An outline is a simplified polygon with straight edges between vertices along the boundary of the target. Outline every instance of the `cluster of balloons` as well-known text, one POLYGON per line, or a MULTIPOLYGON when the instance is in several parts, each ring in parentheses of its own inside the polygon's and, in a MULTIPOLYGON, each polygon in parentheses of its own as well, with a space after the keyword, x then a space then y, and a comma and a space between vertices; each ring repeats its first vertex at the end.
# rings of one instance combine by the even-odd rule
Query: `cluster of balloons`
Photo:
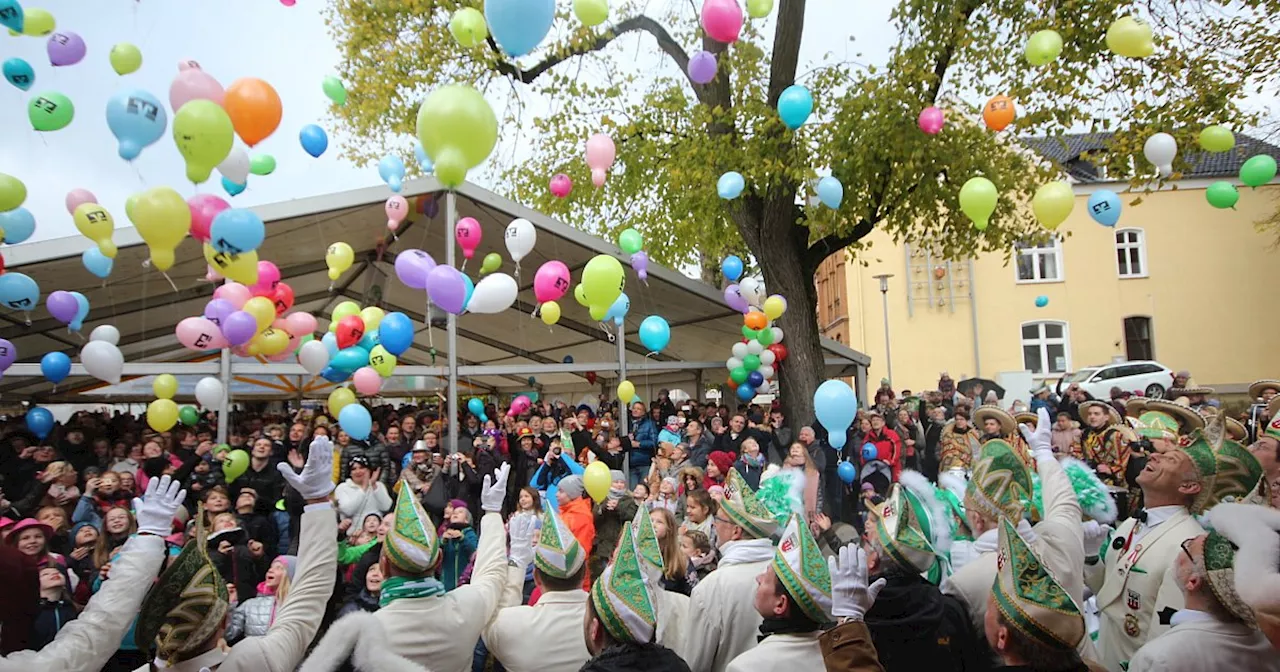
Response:
POLYGON ((188 349, 202 351, 230 348, 239 356, 263 356, 272 361, 283 361, 299 347, 303 339, 313 334, 317 326, 316 318, 308 313, 299 311, 287 314, 296 300, 291 287, 280 280, 280 272, 272 262, 262 260, 258 265, 258 283, 251 286, 229 281, 217 288, 201 315, 185 318, 174 329, 180 343, 188 349))
POLYGON ((583 270, 580 283, 574 289, 575 300, 581 305, 588 308, 593 320, 601 321, 612 319, 620 325, 629 309, 630 301, 623 291, 625 287, 625 274, 621 263, 614 257, 601 254, 590 259, 583 270))
MULTIPOLYGON (((198 421, 198 412, 193 406, 184 406, 179 408, 173 399, 178 390, 178 381, 172 374, 160 374, 153 380, 153 390, 157 398, 149 404, 146 414, 146 421, 151 428, 158 432, 164 432, 169 430, 181 421, 184 426, 194 426, 198 421)), ((221 383, 217 382, 220 389, 221 383)))
POLYGON ((375 306, 362 308, 353 301, 344 301, 333 308, 329 329, 319 342, 305 342, 298 353, 298 361, 308 372, 335 383, 343 383, 350 378, 358 394, 369 396, 377 394, 381 389, 384 380, 391 376, 398 362, 397 358, 413 345, 414 327, 409 317, 399 312, 387 313, 375 306))
POLYGON ((539 305, 535 312, 547 326, 551 326, 558 322, 562 314, 562 310, 558 302, 568 291, 571 283, 570 271, 564 262, 557 260, 549 260, 541 265, 535 274, 533 290, 539 305))
POLYGON ((782 343, 784 334, 780 327, 773 326, 773 322, 781 317, 787 309, 787 301, 780 295, 766 295, 763 283, 752 277, 742 277, 743 267, 741 259, 732 255, 723 259, 721 268, 725 278, 734 283, 725 288, 726 303, 731 307, 744 313, 743 340, 733 345, 732 356, 725 362, 729 373, 727 384, 742 401, 750 401, 775 375, 777 365, 787 357, 787 349, 782 343))
POLYGON ((630 264, 640 280, 646 284, 649 261, 647 253, 643 250, 644 240, 643 235, 633 228, 626 228, 619 234, 618 243, 619 247, 630 256, 630 264))
MULTIPOLYGON (((839 380, 827 380, 821 384, 815 392, 813 398, 815 414, 819 422, 828 433, 828 444, 838 451, 843 448, 847 440, 847 431, 856 416, 858 405, 856 395, 849 385, 839 380)), ((856 467, 843 460, 838 469, 838 474, 845 483, 851 483, 856 475, 856 467)))
MULTIPOLYGON (((459 270, 445 264, 437 264, 428 252, 416 249, 408 249, 397 254, 395 262, 397 277, 408 287, 415 289, 425 290, 432 303, 449 313, 457 315, 467 311, 479 314, 496 314, 511 307, 515 302, 518 292, 518 286, 514 278, 504 273, 489 273, 477 283, 459 270)), ((467 244, 478 244, 480 237, 480 228, 475 219, 465 218, 471 220, 466 228, 457 230, 456 235, 460 245, 466 238, 467 244)), ((507 241, 509 249, 513 242, 508 235, 507 241)), ((474 254, 474 245, 468 248, 474 254)))
POLYGON ((369 437, 372 429, 372 418, 367 408, 357 401, 354 393, 348 387, 338 387, 331 392, 328 398, 328 406, 329 412, 337 417, 341 429, 354 439, 363 441, 369 437))

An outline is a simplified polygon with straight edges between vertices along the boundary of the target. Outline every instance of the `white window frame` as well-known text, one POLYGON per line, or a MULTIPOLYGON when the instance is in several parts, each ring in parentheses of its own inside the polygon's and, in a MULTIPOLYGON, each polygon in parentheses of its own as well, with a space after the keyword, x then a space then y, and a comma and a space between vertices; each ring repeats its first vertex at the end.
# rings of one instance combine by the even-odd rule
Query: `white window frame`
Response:
MULTIPOLYGON (((1015 283, 1020 284, 1041 284, 1065 282, 1065 268, 1062 245, 1060 240, 1055 236, 1048 241, 1036 243, 1036 247, 1028 250, 1021 249, 1015 246, 1014 253, 1015 259, 1012 265, 1015 276, 1015 283), (1019 262, 1023 256, 1034 257, 1033 268, 1038 275, 1040 265, 1037 258, 1052 254, 1056 258, 1057 278, 1043 278, 1023 279, 1019 273, 1019 262), (1052 249, 1046 248, 1046 243, 1052 243, 1052 249)), ((1023 241, 1019 244, 1030 244, 1030 241, 1023 241)))
POLYGON ((1149 278, 1149 270, 1145 248, 1145 231, 1141 228, 1129 227, 1115 230, 1114 234, 1118 277, 1123 279, 1149 278), (1140 268, 1140 273, 1124 272, 1121 267, 1118 253, 1123 250, 1127 252, 1136 249, 1140 268), (1136 234, 1136 242, 1121 242, 1119 237, 1129 233, 1136 234))
POLYGON ((1026 367, 1025 355, 1022 350, 1028 345, 1039 345, 1041 361, 1047 370, 1040 372, 1032 371, 1033 378, 1038 380, 1059 378, 1073 371, 1070 341, 1070 333, 1068 321, 1063 320, 1033 320, 1022 322, 1019 326, 1019 334, 1020 356, 1024 358, 1022 363, 1025 370, 1031 370, 1026 367), (1064 371, 1059 372, 1048 371, 1052 368, 1048 353, 1048 345, 1062 345, 1065 362, 1064 371), (1044 328, 1046 324, 1060 325, 1063 330, 1062 338, 1051 338, 1046 336, 1044 328), (1024 338, 1022 332, 1023 327, 1037 325, 1039 329, 1038 338, 1030 340, 1024 338))

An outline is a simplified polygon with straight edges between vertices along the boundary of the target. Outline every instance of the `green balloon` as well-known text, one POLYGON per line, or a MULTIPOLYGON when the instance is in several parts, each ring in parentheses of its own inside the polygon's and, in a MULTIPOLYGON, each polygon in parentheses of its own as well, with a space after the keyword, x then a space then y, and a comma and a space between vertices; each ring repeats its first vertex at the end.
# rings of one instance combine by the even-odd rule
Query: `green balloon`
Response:
POLYGON ((968 216, 979 231, 985 230, 996 207, 998 199, 998 192, 994 184, 985 177, 975 177, 968 180, 961 189, 959 198, 962 211, 968 216))
POLYGON ((749 373, 745 367, 736 367, 730 371, 730 379, 734 381, 737 384, 742 384, 747 380, 749 373))
POLYGON ((743 359, 743 367, 749 372, 755 371, 760 367, 761 363, 759 356, 754 354, 748 354, 743 359))
POLYGON ((1223 209, 1233 208, 1239 200, 1239 193, 1235 186, 1226 181, 1219 181, 1210 185, 1206 191, 1206 198, 1210 205, 1216 208, 1223 209))
POLYGON ((179 414, 179 419, 182 424, 188 426, 194 425, 198 422, 199 416, 198 411, 193 407, 188 405, 181 407, 179 414))
POLYGON ((241 475, 246 471, 249 465, 249 456, 247 452, 240 449, 230 451, 224 458, 222 465, 225 478, 227 483, 232 483, 241 475))
POLYGON ((261 176, 270 175, 276 168, 276 161, 273 156, 266 154, 254 154, 251 158, 250 169, 252 174, 261 176))
POLYGON ((53 92, 47 92, 31 100, 28 106, 28 116, 34 129, 43 132, 56 131, 64 128, 70 124, 74 117, 74 106, 71 100, 61 93, 53 92))
POLYGON ((639 232, 632 228, 627 228, 620 233, 618 241, 619 247, 625 252, 629 254, 634 254, 642 250, 643 244, 643 237, 639 232))
POLYGON ((773 342, 773 333, 771 328, 767 327, 758 331, 756 340, 763 346, 770 346, 773 342))
POLYGON ((488 30, 484 15, 477 9, 470 7, 466 7, 456 11, 451 18, 448 26, 451 34, 458 43, 465 48, 470 48, 483 43, 488 35, 488 30))
POLYGON ((347 92, 341 80, 334 76, 326 76, 322 83, 322 88, 325 94, 332 102, 341 107, 345 105, 347 101, 347 92))
POLYGON ((1203 129, 1199 136, 1199 143, 1204 150, 1211 152, 1225 152, 1231 150, 1235 144, 1234 134, 1226 127, 1222 125, 1212 125, 1203 129))
POLYGON ((1024 55, 1029 64, 1036 66, 1044 66, 1057 58, 1063 49, 1063 40, 1060 34, 1052 30, 1041 30, 1032 35, 1026 44, 1024 55))
POLYGON ((496 253, 490 253, 485 256, 480 270, 480 274, 483 275, 496 271, 501 267, 502 259, 500 255, 496 253))
POLYGON ((187 102, 176 112, 172 125, 173 138, 186 163, 186 173, 189 180, 197 185, 206 181, 216 166, 226 159, 233 147, 234 131, 232 122, 226 111, 218 104, 209 100, 199 99, 187 102))
POLYGON ((141 67, 143 58, 141 52, 137 46, 129 43, 119 43, 112 48, 109 54, 109 60, 112 67, 119 75, 125 75, 133 73, 141 67))
POLYGON ((17 178, 0 172, 0 213, 20 208, 27 198, 27 190, 24 183, 17 178))
POLYGON ((748 341, 752 340, 756 340, 758 336, 758 332, 744 325, 742 328, 742 334, 748 341))
POLYGON ((774 4, 774 0, 747 0, 746 6, 748 15, 752 18, 763 18, 769 15, 773 8, 774 4))
POLYGON ((428 95, 420 107, 417 119, 417 135, 426 154, 433 159, 436 175, 445 187, 455 188, 465 181, 467 171, 479 165, 489 157, 497 142, 497 118, 491 106, 480 92, 468 85, 452 84, 438 88, 428 95))
POLYGON ((1277 161, 1269 155, 1256 155, 1247 160, 1241 167, 1239 176, 1243 183, 1253 188, 1267 184, 1277 177, 1277 161))

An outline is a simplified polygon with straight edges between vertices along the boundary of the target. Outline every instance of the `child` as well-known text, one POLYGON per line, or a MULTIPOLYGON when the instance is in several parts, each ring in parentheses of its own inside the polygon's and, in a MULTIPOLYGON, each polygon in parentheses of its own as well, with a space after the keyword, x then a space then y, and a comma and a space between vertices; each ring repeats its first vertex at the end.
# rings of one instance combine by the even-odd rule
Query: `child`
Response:
POLYGON ((258 596, 243 601, 235 608, 224 638, 232 643, 244 637, 266 635, 277 613, 287 598, 290 584, 297 565, 296 556, 281 555, 274 560, 268 570, 262 583, 257 586, 258 596))
POLYGON ((700 531, 696 530, 687 530, 680 536, 680 550, 686 554, 700 581, 716 568, 718 561, 717 555, 708 536, 700 531))
POLYGON ((441 563, 442 573, 441 579, 447 592, 465 583, 465 573, 477 548, 478 538, 471 526, 472 518, 469 510, 463 505, 462 507, 454 507, 448 524, 448 528, 441 536, 443 558, 441 563))
POLYGON ((658 493, 650 505, 650 510, 661 508, 668 510, 674 515, 678 514, 679 504, 679 498, 677 494, 677 487, 675 478, 671 477, 662 478, 662 480, 658 487, 658 493))
POLYGON ((235 512, 238 526, 245 531, 249 540, 259 542, 267 552, 267 557, 274 557, 275 552, 279 545, 279 530, 259 500, 258 494, 254 488, 247 486, 241 488, 235 503, 235 512))
POLYGON ((212 533, 207 540, 207 548, 215 567, 224 580, 235 586, 237 596, 241 602, 257 597, 257 587, 263 577, 263 572, 259 564, 262 556, 255 558, 247 544, 248 538, 243 529, 239 527, 234 514, 225 512, 213 516, 212 533))
POLYGON ((681 528, 682 532, 694 530, 701 532, 714 542, 714 531, 713 518, 716 506, 707 490, 700 489, 686 494, 686 516, 681 528))
MULTIPOLYGON (((525 486, 519 490, 517 501, 517 509, 507 521, 508 529, 514 525, 518 526, 525 525, 530 526, 536 531, 541 527, 542 509, 541 497, 537 490, 529 486, 525 486)), ((530 563, 526 568, 522 603, 527 603, 535 587, 533 576, 534 565, 530 563)), ((536 541, 538 537, 536 533, 532 536, 536 541)))
POLYGON ((31 649, 38 650, 54 640, 61 628, 77 617, 78 613, 67 587, 67 579, 60 567, 55 564, 48 564, 41 568, 39 573, 40 591, 39 611, 32 624, 29 643, 31 649))
POLYGON ((73 548, 68 555, 69 570, 78 576, 82 585, 87 586, 97 569, 94 563, 94 553, 100 534, 97 528, 87 522, 81 522, 72 527, 70 537, 73 548))

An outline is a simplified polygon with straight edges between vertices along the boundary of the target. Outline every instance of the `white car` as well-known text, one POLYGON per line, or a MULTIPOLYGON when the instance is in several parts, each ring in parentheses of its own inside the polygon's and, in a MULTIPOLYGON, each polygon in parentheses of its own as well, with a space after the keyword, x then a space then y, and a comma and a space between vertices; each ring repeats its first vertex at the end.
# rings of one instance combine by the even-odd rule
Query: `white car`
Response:
POLYGON ((1157 362, 1151 361, 1129 361, 1118 363, 1084 368, 1065 376, 1059 386, 1059 393, 1070 384, 1077 384, 1095 399, 1109 400, 1111 389, 1117 387, 1124 391, 1155 399, 1163 398, 1165 392, 1173 383, 1173 371, 1157 362))

